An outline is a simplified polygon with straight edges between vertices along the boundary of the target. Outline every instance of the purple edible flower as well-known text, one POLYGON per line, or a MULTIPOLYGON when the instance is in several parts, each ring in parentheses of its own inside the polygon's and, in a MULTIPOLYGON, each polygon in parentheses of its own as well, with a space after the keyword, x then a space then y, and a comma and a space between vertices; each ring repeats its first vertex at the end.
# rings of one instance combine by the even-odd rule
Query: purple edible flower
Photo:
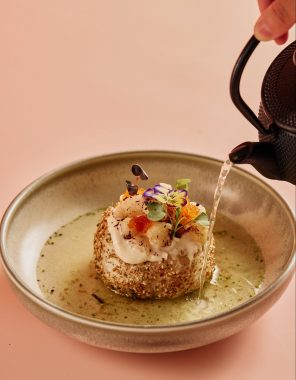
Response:
POLYGON ((148 188, 143 194, 144 197, 151 198, 156 200, 161 203, 176 207, 182 207, 186 205, 187 201, 187 191, 183 189, 173 189, 171 185, 164 183, 159 183, 152 188, 148 188))

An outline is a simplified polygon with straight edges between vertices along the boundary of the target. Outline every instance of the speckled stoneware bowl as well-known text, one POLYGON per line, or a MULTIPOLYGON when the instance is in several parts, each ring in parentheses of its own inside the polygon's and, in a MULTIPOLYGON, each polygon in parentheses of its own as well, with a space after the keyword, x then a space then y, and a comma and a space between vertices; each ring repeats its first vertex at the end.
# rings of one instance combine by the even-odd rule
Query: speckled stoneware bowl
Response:
POLYGON ((81 214, 106 205, 117 199, 124 180, 130 177, 130 165, 136 162, 141 163, 150 175, 150 183, 156 183, 160 180, 173 184, 174 179, 190 175, 193 182, 198 184, 198 189, 191 188, 192 200, 197 196, 210 209, 218 176, 222 163, 214 159, 187 154, 170 152, 131 152, 98 157, 78 162, 56 170, 38 179, 21 192, 11 204, 5 214, 1 226, 1 256, 6 273, 16 293, 32 313, 49 325, 79 340, 97 346, 117 350, 135 352, 161 352, 183 350, 208 344, 219 340, 238 332, 256 320, 274 304, 284 291, 293 275, 295 243, 295 221, 292 213, 286 203, 273 189, 257 178, 240 169, 233 168, 226 182, 219 210, 240 224, 250 233, 260 246, 266 263, 266 274, 264 284, 259 294, 243 304, 229 311, 207 319, 183 324, 159 326, 135 326, 103 322, 68 312, 47 301, 41 293, 36 280, 36 265, 41 248, 49 236, 62 225, 81 214))

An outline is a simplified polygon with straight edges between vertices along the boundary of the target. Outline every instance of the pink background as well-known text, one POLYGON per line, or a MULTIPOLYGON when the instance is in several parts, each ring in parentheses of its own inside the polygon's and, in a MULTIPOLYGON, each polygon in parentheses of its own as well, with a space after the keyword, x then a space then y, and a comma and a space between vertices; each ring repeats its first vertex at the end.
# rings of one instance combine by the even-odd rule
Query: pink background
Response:
MULTIPOLYGON (((218 1, 168 0, 149 1, 131 0, 53 0, 49 1, 29 0, 10 0, 0 2, 0 160, 1 182, 0 213, 1 215, 13 197, 26 185, 40 175, 56 167, 82 158, 114 152, 141 149, 175 150, 212 156, 223 160, 234 146, 246 140, 256 140, 256 132, 232 105, 228 92, 230 74, 238 54, 251 34, 258 13, 256 0, 243 1, 231 0, 218 1)), ((29 313, 17 300, 0 267, 0 376, 2 380, 12 380, 104 378, 137 380, 212 379, 219 380, 294 379, 295 331, 295 288, 293 282, 278 303, 259 321, 239 334, 218 343, 190 351, 168 354, 144 355, 113 352, 95 348, 77 342, 46 326, 29 313)), ((258 108, 262 78, 271 61, 283 49, 272 43, 265 43, 260 45, 247 68, 242 87, 245 98, 254 110, 258 108)), ((295 189, 291 184, 267 181, 295 208, 295 189)))

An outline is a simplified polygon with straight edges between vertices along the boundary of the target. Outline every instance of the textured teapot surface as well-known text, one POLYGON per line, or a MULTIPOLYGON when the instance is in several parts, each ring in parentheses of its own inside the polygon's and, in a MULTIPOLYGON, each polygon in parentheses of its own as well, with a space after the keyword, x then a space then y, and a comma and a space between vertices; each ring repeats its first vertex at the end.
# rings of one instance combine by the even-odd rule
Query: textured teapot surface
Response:
POLYGON ((296 47, 296 42, 294 42, 278 55, 271 65, 267 72, 263 81, 261 94, 262 100, 259 112, 259 119, 267 130, 269 130, 269 134, 265 135, 259 134, 260 141, 269 141, 273 144, 275 152, 275 159, 278 165, 280 178, 296 185, 296 66, 293 59, 296 47))
POLYGON ((262 122, 267 129, 271 123, 275 124, 277 127, 282 128, 292 133, 296 133, 296 64, 295 60, 296 42, 293 42, 277 56, 270 66, 264 78, 261 91, 262 105, 258 118, 262 118, 262 122))
POLYGON ((239 89, 239 84, 242 72, 250 56, 260 41, 252 37, 241 54, 234 68, 231 80, 231 93, 232 99, 237 107, 243 114, 259 131, 259 143, 248 142, 239 145, 230 153, 229 157, 231 161, 237 164, 250 164, 266 177, 271 179, 284 180, 296 185, 296 71, 295 58, 296 42, 294 42, 284 49, 271 64, 264 78, 261 91, 261 102, 259 110, 259 119, 254 114, 244 102, 240 96, 239 89))

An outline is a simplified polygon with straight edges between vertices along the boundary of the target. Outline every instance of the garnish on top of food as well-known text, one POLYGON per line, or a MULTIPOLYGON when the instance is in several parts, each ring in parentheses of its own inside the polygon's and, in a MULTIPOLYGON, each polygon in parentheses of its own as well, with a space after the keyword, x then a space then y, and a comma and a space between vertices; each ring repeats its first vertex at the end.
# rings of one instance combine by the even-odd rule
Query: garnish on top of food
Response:
MULTIPOLYGON (((111 289, 117 293, 126 296, 144 299, 151 298, 174 298, 192 292, 200 287, 200 277, 203 266, 203 247, 206 240, 209 223, 205 208, 201 205, 190 200, 188 194, 190 179, 178 179, 173 188, 170 184, 158 183, 153 187, 145 189, 138 185, 139 181, 148 179, 147 175, 140 165, 134 164, 131 169, 136 178, 135 184, 127 179, 125 192, 121 195, 117 204, 106 209, 95 233, 94 250, 96 268, 103 282, 111 289)), ((205 269, 206 279, 210 278, 214 268, 214 245, 212 245, 208 255, 205 269)))

